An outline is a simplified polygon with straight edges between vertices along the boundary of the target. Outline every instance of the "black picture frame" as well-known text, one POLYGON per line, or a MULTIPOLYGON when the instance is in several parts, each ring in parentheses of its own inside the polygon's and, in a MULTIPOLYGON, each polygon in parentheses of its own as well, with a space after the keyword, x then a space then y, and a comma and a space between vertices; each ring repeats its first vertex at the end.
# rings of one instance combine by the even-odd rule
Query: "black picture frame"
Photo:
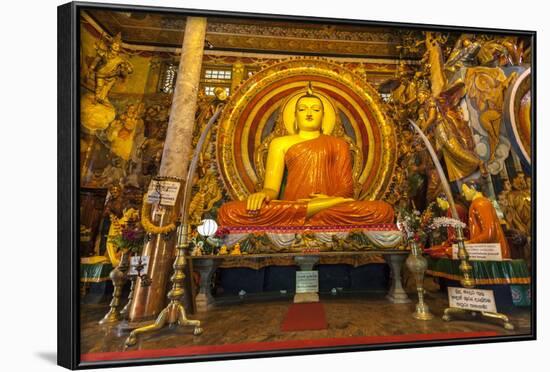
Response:
POLYGON ((537 336, 536 311, 537 307, 536 202, 536 133, 537 129, 536 114, 536 83, 537 65, 536 46, 537 32, 533 31, 394 22, 328 18, 190 9, 80 2, 73 2, 58 6, 58 107, 58 221, 58 317, 57 352, 59 365, 71 369, 79 369, 146 365, 265 357, 391 349, 535 340, 537 336), (505 35, 512 34, 531 38, 532 52, 532 155, 532 247, 532 291, 531 334, 470 339, 460 339, 437 341, 420 341, 370 345, 348 346, 254 352, 178 357, 85 363, 80 361, 80 328, 78 232, 79 220, 79 140, 80 128, 79 45, 80 41, 79 22, 80 11, 85 9, 155 12, 212 17, 235 17, 249 19, 277 20, 332 24, 377 26, 438 31, 455 31, 505 35))

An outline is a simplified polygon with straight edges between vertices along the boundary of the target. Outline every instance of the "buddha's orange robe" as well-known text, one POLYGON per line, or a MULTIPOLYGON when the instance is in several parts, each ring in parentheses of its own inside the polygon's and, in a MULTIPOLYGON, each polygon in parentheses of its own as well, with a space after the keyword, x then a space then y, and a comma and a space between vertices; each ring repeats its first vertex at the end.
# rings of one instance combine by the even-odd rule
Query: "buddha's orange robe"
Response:
POLYGON ((218 222, 223 226, 301 226, 305 225, 324 226, 377 224, 394 223, 394 212, 392 206, 382 201, 355 201, 345 202, 317 213, 307 219, 307 201, 297 201, 301 199, 309 199, 311 194, 318 193, 330 196, 353 197, 353 185, 351 155, 349 145, 342 139, 327 135, 322 136, 293 145, 287 151, 285 155, 285 164, 287 172, 286 183, 282 188, 280 200, 273 200, 263 204, 260 210, 255 213, 246 210, 246 200, 225 203, 218 212, 218 222))

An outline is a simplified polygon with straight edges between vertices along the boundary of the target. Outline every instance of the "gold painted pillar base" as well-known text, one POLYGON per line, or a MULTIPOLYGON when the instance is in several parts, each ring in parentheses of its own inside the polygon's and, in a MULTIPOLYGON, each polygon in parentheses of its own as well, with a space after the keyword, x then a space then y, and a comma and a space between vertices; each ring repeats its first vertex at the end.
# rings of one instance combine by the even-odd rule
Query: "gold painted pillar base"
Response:
POLYGON ((443 321, 450 321, 456 318, 467 318, 467 320, 473 320, 481 317, 481 320, 498 320, 501 324, 506 330, 514 330, 514 325, 510 321, 508 316, 504 314, 500 313, 466 310, 458 308, 451 308, 446 308, 442 317, 443 321))
POLYGON ((171 301, 167 307, 163 309, 153 324, 147 325, 136 329, 131 332, 125 343, 127 347, 135 345, 137 342, 137 337, 142 334, 153 332, 162 329, 164 326, 169 325, 176 324, 180 326, 185 326, 190 325, 194 327, 193 335, 200 335, 204 330, 200 327, 202 323, 198 320, 189 320, 186 315, 184 307, 182 303, 178 301, 171 301))

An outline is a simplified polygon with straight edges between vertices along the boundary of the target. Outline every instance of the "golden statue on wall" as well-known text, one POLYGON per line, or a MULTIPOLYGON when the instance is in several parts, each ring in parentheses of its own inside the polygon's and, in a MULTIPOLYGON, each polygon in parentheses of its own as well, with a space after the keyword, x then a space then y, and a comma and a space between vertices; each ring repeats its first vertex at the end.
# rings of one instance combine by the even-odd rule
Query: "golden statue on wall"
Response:
POLYGON ((442 35, 430 32, 426 32, 426 51, 424 60, 431 87, 419 87, 418 100, 420 104, 419 125, 428 136, 432 135, 435 140, 437 149, 441 150, 447 169, 450 181, 455 181, 470 175, 479 169, 485 174, 485 169, 481 160, 474 151, 474 144, 472 132, 459 107, 460 102, 466 93, 465 85, 461 78, 449 83, 445 69, 442 47, 442 35))
POLYGON ((455 181, 465 177, 476 171, 482 163, 474 151, 474 143, 471 131, 467 123, 463 118, 461 112, 456 107, 460 99, 464 94, 464 83, 458 83, 440 94, 439 98, 434 98, 427 87, 420 87, 418 93, 418 100, 420 104, 418 121, 422 130, 427 133, 429 138, 433 138, 437 149, 441 151, 446 165, 450 181, 455 181))
POLYGON ((99 103, 104 103, 109 102, 108 95, 111 90, 118 79, 125 77, 133 72, 133 66, 127 59, 121 56, 121 46, 122 40, 119 32, 107 47, 103 42, 96 45, 97 54, 89 67, 89 78, 95 82, 94 98, 99 103))
POLYGON ((465 78, 467 94, 474 106, 479 112, 479 122, 483 128, 487 133, 489 141, 489 161, 494 160, 496 148, 500 140, 500 136, 502 120, 504 96, 505 92, 509 85, 513 82, 517 75, 515 72, 506 77, 504 73, 500 68, 481 67, 470 67, 466 72, 465 78))
POLYGON ((142 103, 128 105, 126 112, 122 114, 112 122, 106 132, 107 138, 110 142, 110 150, 117 156, 125 161, 129 161, 133 157, 135 157, 136 148, 135 143, 136 134, 143 132, 144 123, 142 118, 144 110, 144 104, 142 103))
POLYGON ((115 83, 120 79, 124 78, 133 72, 133 67, 129 60, 121 56, 121 34, 119 33, 111 40, 109 44, 102 40, 96 44, 96 55, 88 68, 88 79, 94 82, 94 89, 93 93, 84 94, 81 99, 81 122, 83 127, 90 132, 106 129, 115 118, 116 114, 116 110, 109 100, 108 96, 115 83))
POLYGON ((353 199, 354 191, 354 181, 352 175, 352 163, 350 147, 345 140, 331 135, 336 122, 336 112, 330 100, 314 91, 310 82, 307 91, 296 95, 286 103, 282 113, 285 126, 289 135, 273 138, 268 151, 263 189, 252 194, 245 200, 225 203, 219 210, 218 219, 222 226, 252 225, 256 226, 349 225, 383 224, 394 222, 394 214, 392 206, 382 201, 357 201, 353 199))

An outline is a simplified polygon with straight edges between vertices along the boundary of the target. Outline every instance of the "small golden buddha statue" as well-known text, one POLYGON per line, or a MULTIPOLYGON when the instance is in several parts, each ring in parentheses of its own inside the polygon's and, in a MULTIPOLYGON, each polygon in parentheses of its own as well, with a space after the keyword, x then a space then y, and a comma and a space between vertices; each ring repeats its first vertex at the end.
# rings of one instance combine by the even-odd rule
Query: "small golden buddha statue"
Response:
POLYGON ((233 248, 230 254, 231 255, 240 255, 242 254, 241 250, 240 243, 236 243, 233 248))
POLYGON ((290 134, 273 139, 269 146, 263 187, 261 191, 252 194, 245 200, 225 203, 218 212, 218 220, 221 226, 330 226, 384 224, 394 222, 394 212, 392 206, 382 201, 357 201, 353 199, 354 185, 352 174, 352 160, 349 144, 343 139, 330 135, 336 123, 336 111, 330 101, 322 95, 314 94, 310 83, 306 93, 297 95, 289 100, 283 110, 285 118, 285 128, 290 134))

